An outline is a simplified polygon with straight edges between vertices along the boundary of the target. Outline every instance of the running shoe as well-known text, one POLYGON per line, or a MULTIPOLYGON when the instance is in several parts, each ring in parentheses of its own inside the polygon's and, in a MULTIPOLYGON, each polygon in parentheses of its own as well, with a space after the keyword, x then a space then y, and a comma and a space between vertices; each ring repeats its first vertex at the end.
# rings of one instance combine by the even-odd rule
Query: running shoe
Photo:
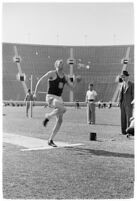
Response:
POLYGON ((54 140, 49 140, 48 143, 48 145, 53 147, 57 147, 57 145, 52 141, 54 140))

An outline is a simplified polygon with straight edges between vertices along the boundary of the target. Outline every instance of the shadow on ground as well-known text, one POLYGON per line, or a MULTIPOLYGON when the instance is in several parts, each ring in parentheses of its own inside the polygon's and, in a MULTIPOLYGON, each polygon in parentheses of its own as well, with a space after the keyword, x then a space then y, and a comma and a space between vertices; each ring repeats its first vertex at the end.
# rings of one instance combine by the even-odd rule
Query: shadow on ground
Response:
POLYGON ((78 153, 76 154, 83 155, 88 154, 100 156, 111 157, 115 157, 130 158, 134 158, 134 154, 123 153, 113 152, 102 150, 97 150, 88 148, 76 147, 78 148, 74 147, 67 147, 66 149, 75 151, 76 152, 78 153))

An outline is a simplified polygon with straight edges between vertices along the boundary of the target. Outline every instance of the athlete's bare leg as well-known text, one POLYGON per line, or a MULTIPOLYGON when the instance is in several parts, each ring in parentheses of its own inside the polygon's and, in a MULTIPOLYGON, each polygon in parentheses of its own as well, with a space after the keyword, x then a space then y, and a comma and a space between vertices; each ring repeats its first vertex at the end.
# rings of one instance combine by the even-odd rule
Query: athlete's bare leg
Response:
POLYGON ((57 115, 55 116, 59 116, 61 114, 65 113, 66 111, 65 107, 62 107, 54 109, 52 112, 46 114, 45 117, 49 119, 50 119, 54 116, 57 115))
POLYGON ((51 146, 56 147, 56 146, 53 141, 53 139, 58 132, 62 124, 63 119, 63 115, 66 111, 66 107, 65 109, 63 102, 59 101, 61 100, 55 99, 54 99, 52 103, 52 105, 55 109, 52 112, 45 114, 45 120, 43 121, 43 125, 46 127, 47 124, 50 119, 54 116, 56 116, 56 123, 51 134, 49 138, 48 143, 51 146))
POLYGON ((53 129, 52 133, 49 138, 49 141, 54 139, 55 136, 59 130, 62 124, 63 120, 63 114, 59 115, 57 115, 56 119, 56 123, 54 128, 53 129))

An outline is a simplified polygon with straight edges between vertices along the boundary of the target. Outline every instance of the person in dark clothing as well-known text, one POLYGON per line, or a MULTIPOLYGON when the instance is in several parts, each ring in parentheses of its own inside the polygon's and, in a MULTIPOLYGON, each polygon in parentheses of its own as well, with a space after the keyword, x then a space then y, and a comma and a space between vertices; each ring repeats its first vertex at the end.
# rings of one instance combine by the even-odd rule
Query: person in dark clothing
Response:
POLYGON ((130 124, 128 128, 126 129, 127 137, 132 136, 134 136, 135 132, 135 113, 134 108, 135 110, 135 106, 134 103, 135 105, 135 100, 133 100, 131 104, 133 105, 133 110, 132 117, 130 119, 130 124))
POLYGON ((75 108, 78 109, 80 108, 80 104, 78 100, 76 100, 75 103, 75 108))
POLYGON ((34 100, 33 98, 33 94, 32 94, 30 89, 28 89, 27 93, 24 100, 26 104, 26 117, 28 117, 28 114, 30 106, 30 102, 34 100))
POLYGON ((54 108, 54 110, 52 112, 45 114, 45 118, 43 122, 43 125, 46 127, 47 124, 52 117, 55 116, 57 120, 52 132, 50 136, 48 141, 48 145, 55 147, 58 146, 52 141, 59 130, 62 124, 63 119, 63 115, 66 111, 66 109, 64 105, 63 100, 61 96, 64 88, 65 83, 66 84, 72 89, 74 88, 77 82, 79 82, 79 80, 77 80, 77 76, 74 80, 73 78, 73 82, 70 81, 69 76, 65 75, 64 72, 63 68, 64 64, 63 65, 63 60, 57 60, 54 65, 56 69, 48 72, 40 78, 36 85, 35 91, 34 93, 34 97, 36 97, 36 94, 37 88, 40 82, 44 79, 48 79, 48 92, 46 96, 46 101, 50 107, 54 108))
POLYGON ((134 82, 133 84, 130 80, 129 82, 129 74, 128 72, 124 70, 122 73, 121 77, 123 81, 121 85, 119 96, 119 102, 121 114, 121 130, 122 134, 126 135, 126 130, 129 126, 130 124, 130 119, 132 115, 132 108, 133 110, 132 104, 131 104, 134 98, 134 82))

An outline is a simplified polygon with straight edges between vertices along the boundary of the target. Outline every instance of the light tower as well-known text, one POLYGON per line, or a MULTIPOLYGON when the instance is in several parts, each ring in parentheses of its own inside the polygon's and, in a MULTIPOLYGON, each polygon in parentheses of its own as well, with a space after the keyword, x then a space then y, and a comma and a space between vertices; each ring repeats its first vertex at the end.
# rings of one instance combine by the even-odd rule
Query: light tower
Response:
MULTIPOLYGON (((75 63, 74 55, 73 48, 70 48, 70 56, 67 61, 67 64, 69 64, 70 70, 70 74, 69 75, 73 82, 74 75, 74 72, 73 67, 75 63)), ((70 97, 69 98, 70 102, 73 102, 74 100, 74 95, 73 90, 70 90, 70 97)))

